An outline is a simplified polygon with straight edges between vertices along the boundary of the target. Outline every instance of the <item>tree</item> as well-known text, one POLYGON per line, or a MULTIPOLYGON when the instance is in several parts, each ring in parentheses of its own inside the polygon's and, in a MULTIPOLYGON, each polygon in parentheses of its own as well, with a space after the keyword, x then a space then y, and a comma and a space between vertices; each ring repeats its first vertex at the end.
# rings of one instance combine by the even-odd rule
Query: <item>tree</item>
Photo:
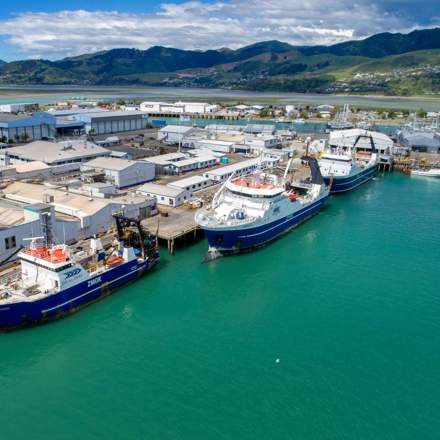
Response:
POLYGON ((416 112, 418 118, 423 118, 423 119, 427 117, 427 112, 423 109, 422 108, 418 110, 417 113, 416 112))

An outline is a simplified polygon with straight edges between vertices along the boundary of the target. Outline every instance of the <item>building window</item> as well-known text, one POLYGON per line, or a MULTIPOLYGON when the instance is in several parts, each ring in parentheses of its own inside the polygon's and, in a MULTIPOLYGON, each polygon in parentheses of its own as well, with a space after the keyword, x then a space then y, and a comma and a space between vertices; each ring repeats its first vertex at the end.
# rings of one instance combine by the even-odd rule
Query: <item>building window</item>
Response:
POLYGON ((6 237, 5 240, 5 246, 6 250, 12 249, 16 247, 16 237, 14 236, 10 237, 6 237))

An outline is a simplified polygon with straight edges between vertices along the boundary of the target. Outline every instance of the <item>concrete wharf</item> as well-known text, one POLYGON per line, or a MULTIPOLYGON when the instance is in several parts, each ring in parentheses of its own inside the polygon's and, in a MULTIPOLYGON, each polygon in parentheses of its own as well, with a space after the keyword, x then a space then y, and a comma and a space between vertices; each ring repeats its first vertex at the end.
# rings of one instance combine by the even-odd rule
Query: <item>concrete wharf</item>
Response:
POLYGON ((176 244, 184 245, 190 242, 197 240, 202 234, 197 225, 194 218, 196 210, 186 207, 169 208, 160 206, 158 215, 142 220, 141 225, 152 234, 157 236, 159 243, 167 245, 168 252, 172 255, 176 244))

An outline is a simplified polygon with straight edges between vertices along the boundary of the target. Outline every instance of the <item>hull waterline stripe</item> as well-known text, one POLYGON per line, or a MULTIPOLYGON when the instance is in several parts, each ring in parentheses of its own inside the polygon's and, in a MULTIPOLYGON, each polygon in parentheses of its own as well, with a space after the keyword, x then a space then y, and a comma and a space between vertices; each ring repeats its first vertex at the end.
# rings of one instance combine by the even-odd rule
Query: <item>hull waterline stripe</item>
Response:
MULTIPOLYGON (((370 175, 366 176, 365 180, 361 179, 357 184, 349 188, 345 189, 334 189, 336 190, 331 189, 331 193, 333 194, 350 191, 355 189, 361 185, 372 179, 374 177, 374 173, 370 175)), ((343 183, 341 183, 341 185, 345 184, 345 182, 343 183)))
MULTIPOLYGON (((337 177, 333 176, 333 183, 336 184, 347 184, 352 182, 359 178, 369 174, 372 170, 376 170, 377 164, 370 168, 366 169, 354 176, 348 177, 350 178, 344 177, 342 177, 338 179, 337 177)), ((325 179, 330 180, 332 176, 326 176, 325 179)))

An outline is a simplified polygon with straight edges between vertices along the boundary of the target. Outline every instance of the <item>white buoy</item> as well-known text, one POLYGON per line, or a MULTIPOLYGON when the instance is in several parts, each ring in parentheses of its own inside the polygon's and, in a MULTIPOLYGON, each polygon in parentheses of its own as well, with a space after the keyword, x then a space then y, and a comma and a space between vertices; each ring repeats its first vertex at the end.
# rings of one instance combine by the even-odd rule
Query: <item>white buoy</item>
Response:
POLYGON ((278 357, 276 360, 276 363, 279 363, 280 361, 280 359, 278 357))

